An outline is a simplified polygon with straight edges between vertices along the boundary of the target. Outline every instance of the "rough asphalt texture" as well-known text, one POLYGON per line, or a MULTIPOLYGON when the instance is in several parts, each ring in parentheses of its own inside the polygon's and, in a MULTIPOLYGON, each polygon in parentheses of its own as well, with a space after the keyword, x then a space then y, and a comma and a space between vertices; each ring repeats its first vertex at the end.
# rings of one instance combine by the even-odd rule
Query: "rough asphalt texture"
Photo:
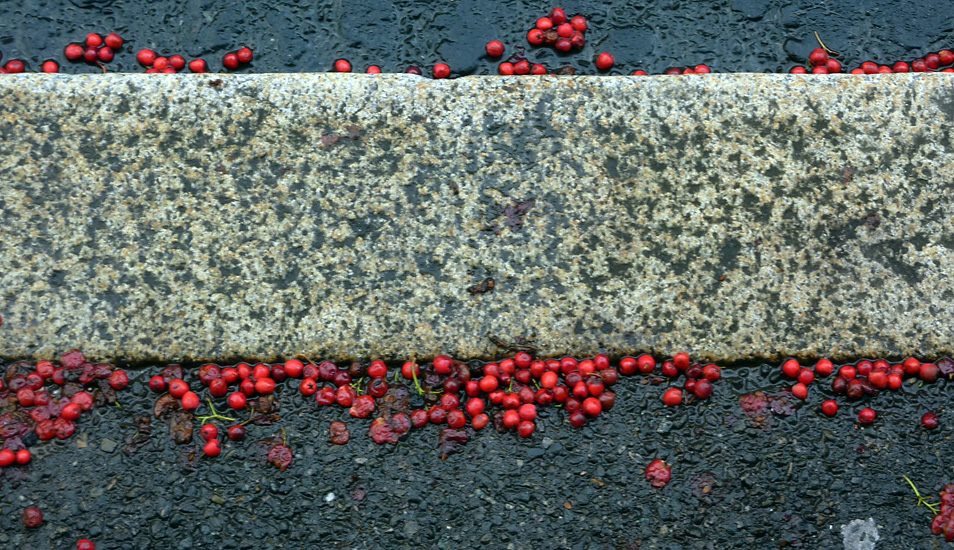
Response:
POLYGON ((487 336, 531 339, 543 355, 690 351, 697 358, 733 361, 756 358, 939 355, 954 352, 954 281, 954 226, 950 225, 954 96, 950 74, 874 76, 712 75, 685 78, 581 77, 422 79, 416 76, 320 75, 204 76, 103 75, 94 77, 21 75, 0 80, 5 109, 0 121, 0 285, 0 356, 46 358, 77 346, 94 358, 183 360, 276 359, 303 352, 329 358, 488 357, 500 352, 487 336), (492 277, 494 292, 473 294, 467 289, 492 277))
POLYGON ((486 430, 443 462, 436 449, 438 429, 434 426, 412 431, 398 446, 378 446, 366 435, 370 420, 352 419, 342 407, 320 408, 290 388, 280 388, 282 420, 274 426, 252 426, 244 443, 226 443, 220 458, 202 458, 197 428, 194 445, 175 446, 162 422, 156 421, 146 444, 129 457, 123 451, 124 437, 136 435, 135 416, 150 414, 155 396, 144 385, 156 367, 136 371, 131 387, 120 394, 121 407, 108 407, 82 419, 73 440, 38 443, 30 466, 6 468, 0 476, 0 547, 25 550, 71 549, 79 538, 91 538, 104 549, 415 548, 741 549, 798 548, 855 550, 866 546, 846 546, 841 526, 871 518, 880 539, 875 548, 934 549, 947 545, 929 532, 930 516, 900 476, 908 475, 927 497, 954 480, 950 457, 950 382, 927 385, 906 384, 905 390, 843 405, 835 418, 821 416, 819 402, 830 397, 829 384, 821 380, 790 417, 769 411, 767 424, 759 428, 739 409, 738 396, 761 389, 773 396, 784 384, 777 364, 727 369, 711 401, 668 409, 659 399, 665 387, 642 384, 640 375, 617 383, 617 407, 580 430, 570 427, 563 411, 548 406, 532 439, 486 430), (283 427, 296 458, 283 474, 266 462, 258 442, 278 434, 283 427), (656 457, 672 464, 672 481, 663 489, 651 488, 642 471, 656 457), (40 505, 47 519, 41 528, 27 531, 18 521, 23 507, 40 505), (328 425, 336 419, 347 423, 353 436, 349 445, 335 446, 328 441, 328 425), (931 408, 941 415, 942 427, 932 433, 917 426, 921 414, 931 408), (855 416, 864 405, 876 408, 880 416, 873 426, 858 427, 855 416))

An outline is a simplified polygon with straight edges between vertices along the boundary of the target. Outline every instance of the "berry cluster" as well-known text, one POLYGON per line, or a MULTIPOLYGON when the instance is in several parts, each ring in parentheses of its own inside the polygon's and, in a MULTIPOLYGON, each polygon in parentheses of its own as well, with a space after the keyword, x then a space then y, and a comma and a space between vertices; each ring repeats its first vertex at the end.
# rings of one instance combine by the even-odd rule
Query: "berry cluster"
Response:
MULTIPOLYGON (((68 44, 64 50, 65 57, 71 61, 84 60, 88 63, 93 64, 109 63, 114 59, 115 53, 120 51, 124 42, 120 35, 114 32, 109 34, 104 38, 95 33, 88 34, 85 40, 85 46, 75 43, 68 44)), ((46 73, 59 73, 59 66, 54 60, 48 60, 43 65, 42 70, 46 73)))
POLYGON ((247 47, 243 47, 236 51, 228 53, 223 56, 223 66, 230 70, 237 70, 240 64, 246 64, 251 63, 253 56, 252 50, 247 47))
POLYGON ((106 363, 95 364, 88 361, 80 350, 72 350, 62 355, 59 366, 50 361, 41 361, 34 365, 23 361, 12 364, 0 381, 0 435, 4 443, 0 453, 0 468, 29 463, 32 456, 28 448, 36 440, 67 439, 74 434, 76 421, 95 405, 116 402, 116 391, 124 388, 130 383, 126 372, 106 363))
MULTIPOLYGON (((147 68, 146 74, 155 74, 159 73, 170 74, 175 74, 183 70, 186 66, 186 60, 182 55, 160 56, 154 51, 150 49, 141 49, 137 54, 137 61, 143 66, 147 68)), ((190 71, 194 73, 205 73, 209 72, 207 64, 203 58, 191 60, 188 64, 190 71)))
POLYGON ((940 496, 941 502, 940 511, 934 518, 931 525, 932 534, 938 535, 943 534, 946 541, 950 542, 954 541, 954 484, 949 484, 942 489, 940 496))
MULTIPOLYGON (((837 370, 837 374, 832 382, 832 390, 835 394, 844 395, 851 401, 857 401, 866 396, 876 396, 882 389, 897 390, 901 388, 905 376, 916 377, 926 383, 933 383, 941 376, 954 377, 954 361, 945 357, 936 363, 923 363, 915 358, 908 358, 903 363, 891 364, 883 358, 875 361, 862 360, 852 364, 841 365, 837 370)), ((782 371, 787 377, 798 380, 791 388, 792 395, 803 400, 807 398, 809 386, 815 381, 816 376, 829 376, 835 373, 835 366, 828 358, 822 358, 815 364, 814 369, 801 366, 795 358, 785 361, 782 366, 782 371)), ((877 416, 873 409, 865 408, 859 412, 858 419, 860 424, 872 424, 877 416)), ((838 410, 838 404, 835 399, 823 401, 821 411, 828 416, 834 416, 838 410)), ((926 428, 933 429, 938 426, 938 416, 934 413, 926 413, 922 419, 922 423, 926 428)))
MULTIPOLYGON (((909 63, 900 60, 891 66, 877 64, 868 60, 850 71, 852 75, 922 72, 954 72, 954 68, 950 67, 954 62, 954 52, 943 50, 937 53, 933 53, 909 63)), ((825 48, 817 48, 810 53, 808 67, 802 66, 795 66, 790 70, 790 74, 834 74, 841 73, 843 69, 841 62, 833 58, 825 48)))
MULTIPOLYGON (((721 378, 721 369, 718 365, 710 364, 704 366, 700 363, 691 361, 687 352, 679 352, 670 360, 664 361, 660 368, 662 374, 673 381, 684 373, 687 379, 684 385, 684 389, 690 396, 700 400, 708 399, 712 395, 714 388, 713 383, 721 378)), ((645 354, 637 358, 625 357, 620 362, 620 372, 625 375, 634 374, 638 371, 648 375, 654 373, 656 368, 656 361, 652 356, 645 354)), ((674 387, 666 390, 662 398, 666 405, 673 407, 683 403, 684 399, 683 390, 674 387)))

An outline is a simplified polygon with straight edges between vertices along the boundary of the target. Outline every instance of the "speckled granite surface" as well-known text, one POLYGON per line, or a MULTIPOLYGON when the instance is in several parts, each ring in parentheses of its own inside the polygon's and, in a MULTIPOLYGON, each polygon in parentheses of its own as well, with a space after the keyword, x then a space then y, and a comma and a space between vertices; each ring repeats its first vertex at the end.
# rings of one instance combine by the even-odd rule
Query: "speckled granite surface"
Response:
POLYGON ((438 82, 414 77, 318 74, 241 76, 14 76, 0 81, 0 356, 44 358, 78 346, 94 357, 174 360, 282 357, 302 352, 336 359, 425 357, 445 352, 461 357, 488 357, 500 352, 486 336, 531 338, 544 355, 689 351, 697 356, 725 361, 786 356, 935 355, 954 351, 954 162, 950 130, 954 124, 954 79, 936 74, 822 78, 769 75, 686 77, 473 78, 438 82), (493 277, 494 292, 472 294, 467 288, 493 277))

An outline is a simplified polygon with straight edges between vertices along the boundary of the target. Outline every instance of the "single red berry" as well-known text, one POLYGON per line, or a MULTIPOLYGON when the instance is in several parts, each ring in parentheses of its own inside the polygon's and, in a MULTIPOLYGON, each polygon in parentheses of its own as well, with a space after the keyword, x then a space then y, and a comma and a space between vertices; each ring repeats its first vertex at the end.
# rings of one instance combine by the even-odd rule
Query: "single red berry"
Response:
POLYGON ((530 421, 535 420, 537 416, 537 412, 535 404, 524 404, 519 407, 518 412, 522 420, 530 421))
POLYGON ((16 452, 16 463, 20 465, 24 465, 30 462, 32 457, 31 452, 27 449, 22 449, 16 452))
POLYGON ((186 61, 184 57, 180 55, 173 55, 168 57, 167 62, 169 67, 171 67, 177 71, 184 69, 186 65, 186 61))
POLYGON ((703 369, 703 378, 711 382, 718 381, 721 377, 721 369, 718 365, 712 364, 708 364, 703 369))
POLYGON ((154 51, 147 49, 141 49, 137 54, 137 61, 142 65, 146 67, 151 67, 156 59, 157 55, 154 51))
POLYGON ((367 68, 366 73, 369 74, 380 74, 383 72, 382 71, 380 67, 376 65, 372 65, 367 68))
POLYGON ((239 441, 245 438, 246 434, 246 428, 241 425, 233 425, 228 428, 228 436, 230 440, 235 441, 239 441))
POLYGON ((596 61, 596 65, 599 70, 605 71, 609 69, 614 65, 615 61, 614 57, 610 53, 604 52, 597 57, 596 61))
POLYGON ((18 403, 22 407, 30 407, 34 405, 35 394, 33 390, 29 388, 25 387, 17 391, 16 395, 18 403))
POLYGON ((889 389, 895 390, 900 389, 903 383, 903 377, 899 374, 893 373, 888 375, 888 379, 887 380, 889 389))
POLYGON ((219 430, 215 425, 211 424, 207 424, 201 427, 200 435, 203 439, 207 441, 218 437, 219 430))
POLYGON ((433 77, 436 79, 443 79, 449 77, 451 72, 450 68, 447 64, 443 63, 439 63, 433 66, 433 77))
POLYGON ((849 380, 853 379, 857 376, 857 372, 856 368, 850 365, 843 365, 839 370, 839 376, 849 380))
POLYGON ((663 398, 663 402, 668 406, 677 406, 682 402, 683 396, 682 390, 678 388, 670 388, 664 393, 663 398))
POLYGON ((580 428, 585 425, 587 420, 586 415, 579 411, 575 411, 570 414, 569 419, 570 423, 573 427, 580 428))
POLYGON ((553 8, 549 14, 549 18, 555 25, 559 25, 564 23, 568 20, 565 11, 561 8, 553 8))
POLYGON ((410 66, 406 69, 405 73, 420 76, 423 74, 420 68, 419 68, 415 66, 410 66))
POLYGON ((478 382, 480 388, 483 392, 487 393, 491 393, 499 387, 499 382, 497 378, 490 376, 483 376, 478 382))
POLYGON ((787 376, 791 378, 796 378, 801 370, 801 367, 798 362, 794 359, 789 359, 783 364, 782 369, 783 373, 787 376))
POLYGON ((78 60, 83 57, 84 48, 78 44, 73 43, 66 46, 64 52, 65 57, 70 61, 74 61, 78 60))
POLYGON ((695 66, 694 70, 696 74, 711 74, 711 69, 706 65, 702 64, 695 66))
POLYGON ((105 45, 109 47, 115 51, 120 49, 123 44, 123 40, 120 35, 114 32, 107 35, 104 40, 105 45))
POLYGON ((921 363, 918 359, 914 358, 907 358, 903 363, 904 372, 909 375, 918 374, 920 370, 921 363))
POLYGON ((683 70, 682 74, 685 75, 696 74, 693 68, 687 68, 683 70))
POLYGON ((467 421, 466 417, 463 411, 456 409, 452 409, 447 414, 446 421, 449 426, 456 429, 462 428, 466 425, 467 421))
POLYGON ((677 369, 681 370, 685 370, 689 368, 690 364, 690 357, 688 353, 684 352, 680 352, 675 354, 672 360, 677 369))
POLYGON ((95 550, 95 544, 91 540, 87 539, 82 539, 77 542, 76 550, 95 550))
POLYGON ((798 373, 797 378, 798 382, 806 386, 810 385, 814 381, 815 377, 815 373, 811 369, 807 368, 802 368, 798 373))
POLYGON ((585 32, 588 28, 588 24, 585 18, 581 16, 576 16, 571 19, 570 23, 576 31, 585 32))
POLYGON ((110 375, 108 381, 111 387, 116 390, 121 390, 127 386, 129 382, 128 374, 123 370, 114 370, 110 375))
POLYGON ((9 74, 15 74, 22 73, 25 69, 24 63, 20 60, 15 59, 7 62, 5 66, 6 72, 9 74))
POLYGON ((822 412, 826 415, 830 417, 836 415, 838 408, 838 403, 834 400, 827 400, 822 403, 821 408, 822 412))
POLYGON ((518 434, 522 437, 526 438, 531 436, 535 430, 535 425, 532 421, 524 420, 519 423, 517 427, 518 434))
POLYGON ((555 372, 547 371, 541 376, 540 380, 540 384, 543 388, 547 388, 551 389, 557 386, 559 382, 559 376, 555 372))
POLYGON ((808 71, 805 67, 801 66, 794 66, 790 71, 791 74, 806 74, 809 72, 808 71))
POLYGON ((569 52, 572 47, 572 43, 569 39, 563 38, 559 38, 554 45, 555 49, 561 52, 569 52))
POLYGON ((244 64, 249 63, 253 60, 253 53, 251 49, 247 47, 244 47, 237 50, 236 55, 239 62, 244 64))
POLYGON ((573 34, 574 30, 571 24, 567 23, 563 23, 557 27, 557 33, 558 37, 567 38, 571 38, 573 34))
POLYGON ((472 427, 476 430, 481 430, 486 427, 490 423, 490 419, 488 415, 484 413, 480 413, 472 418, 471 423, 472 427))
POLYGON ((945 66, 950 65, 954 62, 954 52, 947 50, 941 50, 938 54, 941 66, 945 66))
POLYGON ((859 423, 864 424, 870 424, 874 422, 876 418, 876 412, 872 409, 868 408, 864 408, 859 412, 858 417, 859 423))
POLYGON ((638 370, 644 373, 651 373, 655 369, 656 365, 655 359, 650 355, 644 354, 637 357, 637 366, 638 370))
POLYGON ((221 444, 218 439, 209 439, 203 447, 203 452, 206 456, 213 457, 219 456, 221 452, 221 444))
POLYGON ((74 421, 81 417, 82 409, 78 404, 74 403, 70 403, 61 408, 60 417, 69 420, 74 421))
POLYGON ((80 391, 75 394, 70 398, 70 402, 74 403, 80 406, 83 411, 88 411, 92 408, 93 402, 93 398, 91 394, 85 391, 80 391))
POLYGON ((368 376, 372 378, 382 378, 386 377, 387 373, 387 368, 384 362, 379 360, 374 360, 369 366, 367 370, 368 376))
POLYGON ((189 391, 189 385, 183 380, 179 379, 175 379, 169 382, 169 392, 173 397, 180 398, 184 395, 189 391))
POLYGON ((549 30, 549 29, 553 28, 554 24, 550 18, 546 17, 543 17, 538 19, 535 25, 536 29, 543 31, 549 30))
POLYGON ((823 66, 828 62, 829 58, 827 51, 821 48, 815 48, 809 56, 809 63, 814 67, 823 66))
POLYGON ((930 429, 934 429, 938 428, 939 424, 939 418, 937 414, 932 412, 928 412, 922 416, 921 423, 925 428, 930 429))
POLYGON ((870 383, 877 388, 882 389, 888 386, 888 376, 885 372, 880 370, 872 371, 868 378, 870 383))
POLYGON ((895 73, 907 73, 911 71, 911 67, 908 63, 901 61, 894 63, 892 68, 895 73))
POLYGON ((827 67, 823 65, 823 66, 814 67, 811 72, 813 74, 828 74, 828 72, 827 67))
POLYGON ((0 467, 7 467, 12 465, 16 460, 16 454, 13 450, 9 449, 2 449, 0 452, 0 467))
POLYGON ((336 402, 343 407, 352 407, 357 396, 355 389, 348 385, 340 386, 335 393, 336 402))
POLYGON ((362 395, 352 399, 354 400, 349 412, 353 416, 359 418, 365 418, 371 414, 376 408, 374 398, 369 395, 362 395))
POLYGON ((511 409, 505 411, 503 418, 503 423, 506 428, 512 429, 517 427, 521 421, 519 414, 516 410, 511 409))
POLYGON ((299 385, 299 391, 305 396, 310 396, 314 394, 317 390, 317 384, 314 380, 310 379, 304 379, 299 385))
POLYGON ((406 379, 410 380, 416 376, 420 376, 420 367, 416 363, 412 361, 407 361, 402 366, 402 376, 406 379))
POLYGON ((835 73, 839 73, 842 71, 842 67, 841 63, 837 60, 833 59, 828 59, 825 66, 829 73, 833 74, 835 73))
POLYGON ((932 363, 925 363, 919 366, 919 376, 924 382, 931 383, 935 382, 940 374, 940 370, 938 366, 932 363))
POLYGON ((264 378, 267 378, 271 376, 271 371, 270 367, 264 364, 260 363, 253 368, 251 377, 256 380, 264 378))
POLYGON ((620 360, 619 369, 620 373, 627 376, 632 375, 636 373, 638 369, 638 365, 636 359, 632 357, 625 357, 620 360))
POLYGON ((650 481, 652 486, 658 488, 664 487, 671 479, 671 467, 666 464, 662 459, 657 459, 650 463, 646 468, 645 473, 647 481, 650 481))
POLYGON ((188 65, 191 72, 196 73, 204 73, 208 72, 208 67, 205 60, 200 58, 190 61, 188 65))
POLYGON ((229 405, 232 409, 239 410, 245 408, 247 403, 247 399, 246 395, 240 392, 234 392, 228 396, 227 401, 229 405))
POLYGON ((862 63, 861 68, 866 74, 878 74, 878 65, 870 61, 862 63))
POLYGON ((335 61, 334 68, 335 72, 344 73, 348 73, 352 71, 352 67, 349 61, 343 59, 339 59, 335 61))
POLYGON ((570 38, 571 46, 577 50, 581 50, 585 44, 585 38, 583 33, 574 30, 570 38))
POLYGON ((21 518, 23 525, 29 528, 37 528, 43 523, 43 515, 41 510, 37 507, 28 507, 23 512, 21 518))
POLYGON ((189 391, 182 396, 181 401, 183 409, 188 410, 193 410, 197 409, 200 403, 200 398, 195 392, 189 391))
POLYGON ((498 57, 502 56, 505 50, 504 44, 498 40, 487 42, 486 47, 487 54, 493 57, 498 57))
POLYGON ((693 392, 697 398, 702 400, 707 399, 711 396, 714 390, 712 383, 708 379, 703 378, 696 381, 695 386, 693 389, 693 392))
POLYGON ((267 395, 273 393, 275 389, 276 385, 275 381, 270 378, 262 378, 255 381, 255 390, 258 394, 263 395, 267 395))
POLYGON ((588 416, 593 417, 598 416, 602 411, 602 404, 597 398, 593 397, 588 397, 583 401, 581 410, 588 416))
POLYGON ((160 393, 164 392, 166 388, 166 384, 164 378, 160 375, 156 375, 151 378, 149 384, 150 389, 156 393, 160 393))
POLYGON ((823 358, 818 361, 815 366, 815 371, 818 375, 825 376, 831 375, 834 371, 834 367, 832 362, 828 358, 823 358))
POLYGON ((929 69, 933 70, 937 70, 941 66, 941 62, 940 57, 936 54, 932 53, 925 56, 925 63, 929 69))
POLYGON ((450 374, 453 366, 453 362, 452 358, 446 355, 440 355, 434 358, 433 365, 436 372, 440 374, 450 374))
POLYGON ((96 48, 100 47, 103 43, 103 39, 99 34, 91 33, 87 35, 85 43, 87 47, 96 48))
POLYGON ((234 52, 230 52, 223 56, 223 66, 230 70, 234 70, 238 68, 239 64, 238 57, 234 52))
POLYGON ((799 382, 794 385, 791 390, 792 394, 796 397, 803 400, 807 398, 808 394, 807 386, 803 383, 799 382))

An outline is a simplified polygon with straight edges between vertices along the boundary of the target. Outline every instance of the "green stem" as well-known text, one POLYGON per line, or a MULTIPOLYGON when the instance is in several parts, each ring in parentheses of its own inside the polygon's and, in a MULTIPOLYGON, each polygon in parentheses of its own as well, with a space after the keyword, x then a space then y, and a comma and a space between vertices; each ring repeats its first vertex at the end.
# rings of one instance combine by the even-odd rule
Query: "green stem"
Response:
POLYGON ((902 476, 907 482, 915 493, 918 500, 917 506, 924 505, 936 515, 940 513, 937 503, 928 502, 929 500, 921 496, 919 491, 913 482, 906 476, 902 474, 902 476))
POLYGON ((203 425, 211 420, 216 419, 227 421, 235 422, 234 418, 224 416, 217 413, 211 400, 207 397, 207 401, 212 413, 211 415, 195 417, 200 420, 202 425, 203 425))

